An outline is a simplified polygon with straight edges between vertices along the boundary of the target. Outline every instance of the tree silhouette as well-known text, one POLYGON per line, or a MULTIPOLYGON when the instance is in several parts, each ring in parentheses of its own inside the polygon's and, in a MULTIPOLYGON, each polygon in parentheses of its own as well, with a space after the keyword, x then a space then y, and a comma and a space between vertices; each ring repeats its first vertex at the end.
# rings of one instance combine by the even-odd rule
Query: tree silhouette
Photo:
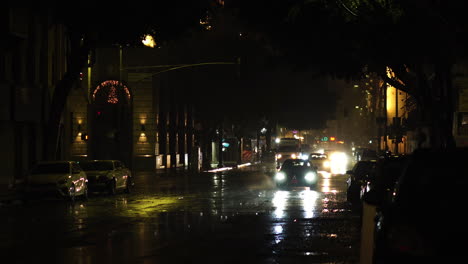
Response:
POLYGON ((467 4, 462 1, 378 0, 341 0, 335 1, 311 0, 271 1, 231 1, 229 6, 238 10, 239 17, 262 38, 280 58, 294 62, 299 67, 314 69, 317 74, 328 74, 335 77, 349 79, 358 79, 369 73, 377 73, 384 81, 414 97, 421 114, 418 120, 418 126, 431 128, 430 142, 433 147, 454 147, 452 132, 454 107, 454 100, 457 90, 452 84, 452 67, 466 59, 467 29, 467 21, 463 12, 467 4), (393 72, 393 76, 388 75, 388 67, 393 72))

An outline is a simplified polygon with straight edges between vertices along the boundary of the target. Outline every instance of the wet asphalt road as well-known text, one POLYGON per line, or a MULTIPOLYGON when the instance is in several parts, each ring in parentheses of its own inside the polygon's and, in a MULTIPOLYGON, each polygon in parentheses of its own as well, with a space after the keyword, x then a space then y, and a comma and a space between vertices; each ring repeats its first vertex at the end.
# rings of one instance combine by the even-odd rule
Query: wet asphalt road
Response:
POLYGON ((344 175, 321 175, 316 190, 304 188, 282 191, 276 189, 272 180, 274 169, 273 164, 263 163, 239 169, 214 173, 190 174, 186 173, 168 174, 156 174, 148 172, 135 173, 136 186, 130 194, 121 193, 114 196, 103 194, 92 194, 88 201, 78 201, 73 205, 61 200, 40 200, 25 204, 12 205, 0 208, 0 256, 4 263, 246 263, 359 263, 360 218, 358 214, 352 211, 346 201, 346 179, 344 175))

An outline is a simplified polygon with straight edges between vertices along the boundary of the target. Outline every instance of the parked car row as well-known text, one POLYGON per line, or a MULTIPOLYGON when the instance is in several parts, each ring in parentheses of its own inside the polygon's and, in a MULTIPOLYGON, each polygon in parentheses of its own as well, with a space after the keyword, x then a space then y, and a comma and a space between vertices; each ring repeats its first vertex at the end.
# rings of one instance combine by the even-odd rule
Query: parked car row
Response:
POLYGON ((25 181, 19 190, 25 199, 32 199, 39 196, 54 196, 64 198, 74 202, 77 196, 87 200, 89 191, 103 191, 113 195, 117 193, 117 191, 122 190, 129 193, 134 183, 131 172, 120 160, 88 160, 84 161, 42 161, 37 163, 26 177, 25 181))
POLYGON ((463 239, 468 235, 468 226, 462 212, 468 201, 466 193, 468 185, 468 164, 462 161, 468 160, 468 148, 456 148, 448 150, 440 150, 420 149, 405 157, 396 157, 379 160, 375 168, 375 172, 369 184, 370 188, 364 192, 362 197, 364 208, 361 241, 361 263, 457 263, 465 258, 466 244, 463 239))

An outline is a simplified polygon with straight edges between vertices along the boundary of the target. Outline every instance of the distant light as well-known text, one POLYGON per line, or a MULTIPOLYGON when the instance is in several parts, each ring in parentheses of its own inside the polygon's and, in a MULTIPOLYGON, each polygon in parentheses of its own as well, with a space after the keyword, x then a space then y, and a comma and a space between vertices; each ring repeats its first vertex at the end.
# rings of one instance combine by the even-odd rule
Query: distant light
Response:
POLYGON ((152 36, 148 34, 146 35, 145 35, 142 41, 143 44, 148 47, 154 48, 156 46, 156 42, 154 40, 153 36, 152 36))
POLYGON ((267 130, 266 128, 262 128, 261 131, 262 134, 264 134, 268 131, 267 130))
POLYGON ((359 106, 355 106, 356 110, 357 109, 361 108, 359 106))
POLYGON ((227 148, 228 147, 231 145, 227 142, 223 142, 222 145, 222 146, 227 148))
POLYGON ((280 141, 280 138, 276 138, 275 141, 275 143, 280 143, 281 139, 280 141))

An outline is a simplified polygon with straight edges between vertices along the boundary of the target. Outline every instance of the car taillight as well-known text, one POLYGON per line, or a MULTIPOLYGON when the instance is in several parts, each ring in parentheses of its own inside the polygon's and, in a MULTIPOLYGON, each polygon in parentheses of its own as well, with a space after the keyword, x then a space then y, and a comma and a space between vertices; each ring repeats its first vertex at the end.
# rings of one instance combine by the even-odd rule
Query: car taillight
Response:
POLYGON ((387 236, 390 247, 397 252, 407 254, 416 254, 421 251, 422 251, 423 247, 423 241, 421 237, 415 229, 405 226, 401 226, 399 227, 394 227, 390 229, 387 236))

